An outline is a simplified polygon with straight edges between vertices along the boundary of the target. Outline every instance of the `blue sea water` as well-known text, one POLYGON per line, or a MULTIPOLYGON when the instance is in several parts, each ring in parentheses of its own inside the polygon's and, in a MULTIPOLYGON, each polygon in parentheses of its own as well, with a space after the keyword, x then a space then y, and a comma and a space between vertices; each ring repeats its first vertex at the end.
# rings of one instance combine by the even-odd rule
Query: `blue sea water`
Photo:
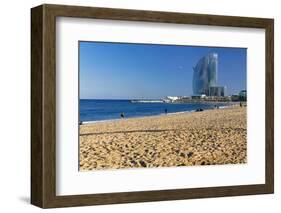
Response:
MULTIPOLYGON (((80 121, 84 122, 108 120, 119 119, 121 113, 124 113, 125 118, 139 117, 156 115, 165 114, 165 108, 167 111, 167 113, 174 113, 188 111, 193 111, 199 108, 206 109, 210 109, 214 108, 215 103, 133 103, 129 100, 106 100, 84 99, 80 99, 80 104, 79 108, 80 114, 80 121)), ((219 103, 215 105, 221 106, 225 106, 230 104, 224 103, 219 103)))

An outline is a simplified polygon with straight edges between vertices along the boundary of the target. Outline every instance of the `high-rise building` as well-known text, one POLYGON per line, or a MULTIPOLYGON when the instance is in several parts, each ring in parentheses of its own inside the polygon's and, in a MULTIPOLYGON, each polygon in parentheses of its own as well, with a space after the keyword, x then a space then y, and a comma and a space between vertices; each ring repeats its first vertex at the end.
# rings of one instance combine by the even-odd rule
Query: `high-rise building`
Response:
POLYGON ((217 84, 218 55, 215 53, 211 53, 206 56, 200 59, 196 66, 192 69, 194 69, 193 82, 193 93, 196 95, 200 95, 202 94, 209 95, 209 90, 211 86, 216 86, 217 84))
POLYGON ((194 69, 193 80, 193 91, 194 95, 203 95, 221 97, 226 96, 226 87, 224 86, 220 86, 217 84, 218 74, 218 54, 216 53, 211 53, 199 60, 197 64, 193 69, 194 69))
POLYGON ((224 86, 210 86, 209 89, 209 96, 223 97, 226 96, 226 87, 224 86))

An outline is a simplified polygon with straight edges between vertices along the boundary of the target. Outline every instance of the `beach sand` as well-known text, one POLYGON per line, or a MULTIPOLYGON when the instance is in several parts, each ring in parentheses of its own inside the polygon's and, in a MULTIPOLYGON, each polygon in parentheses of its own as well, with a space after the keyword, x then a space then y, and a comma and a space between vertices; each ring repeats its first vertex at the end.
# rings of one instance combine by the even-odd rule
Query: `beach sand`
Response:
POLYGON ((246 108, 233 107, 222 109, 206 110, 202 112, 191 112, 148 117, 123 119, 124 120, 108 121, 80 125, 80 171, 86 171, 100 169, 115 169, 126 168, 149 167, 164 167, 181 166, 204 165, 231 164, 237 164, 246 163, 246 150, 247 146, 246 141, 247 132, 246 125, 246 108))

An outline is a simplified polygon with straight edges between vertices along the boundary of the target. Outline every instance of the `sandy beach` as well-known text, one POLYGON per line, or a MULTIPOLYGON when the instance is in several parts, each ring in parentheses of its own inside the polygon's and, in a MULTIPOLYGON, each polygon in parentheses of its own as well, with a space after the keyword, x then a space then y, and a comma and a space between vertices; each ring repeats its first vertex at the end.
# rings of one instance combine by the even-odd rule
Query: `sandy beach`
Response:
POLYGON ((107 121, 80 125, 80 171, 86 171, 100 169, 118 169, 122 168, 155 167, 187 166, 198 165, 235 164, 246 163, 246 150, 247 146, 246 141, 247 132, 246 125, 246 108, 233 107, 231 108, 207 110, 200 112, 192 112, 137 118, 132 118, 113 121, 107 121))

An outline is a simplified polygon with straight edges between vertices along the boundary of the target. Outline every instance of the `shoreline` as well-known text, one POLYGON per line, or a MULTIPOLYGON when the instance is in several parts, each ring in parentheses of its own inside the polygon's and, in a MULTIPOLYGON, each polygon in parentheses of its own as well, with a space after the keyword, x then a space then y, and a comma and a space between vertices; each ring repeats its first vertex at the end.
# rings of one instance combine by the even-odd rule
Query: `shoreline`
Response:
POLYGON ((177 166, 217 165, 232 164, 242 164, 247 162, 247 107, 234 107, 219 109, 207 110, 200 112, 194 112, 171 114, 163 116, 162 115, 118 120, 113 122, 103 122, 85 125, 81 125, 79 131, 79 167, 80 171, 102 170, 107 169, 138 168, 172 167, 177 166))
MULTIPOLYGON (((82 124, 80 125, 86 125, 100 123, 114 122, 126 120, 132 119, 145 118, 150 117, 148 118, 155 117, 163 116, 174 115, 178 114, 191 113, 196 112, 196 110, 189 110, 189 111, 171 112, 166 114, 164 113, 159 114, 155 115, 140 116, 124 118, 120 118, 104 120, 88 121, 82 121, 82 124)), ((217 110, 231 108, 239 106, 238 102, 237 104, 230 105, 224 106, 220 106, 219 108, 215 108, 203 109, 205 111, 217 110)))

